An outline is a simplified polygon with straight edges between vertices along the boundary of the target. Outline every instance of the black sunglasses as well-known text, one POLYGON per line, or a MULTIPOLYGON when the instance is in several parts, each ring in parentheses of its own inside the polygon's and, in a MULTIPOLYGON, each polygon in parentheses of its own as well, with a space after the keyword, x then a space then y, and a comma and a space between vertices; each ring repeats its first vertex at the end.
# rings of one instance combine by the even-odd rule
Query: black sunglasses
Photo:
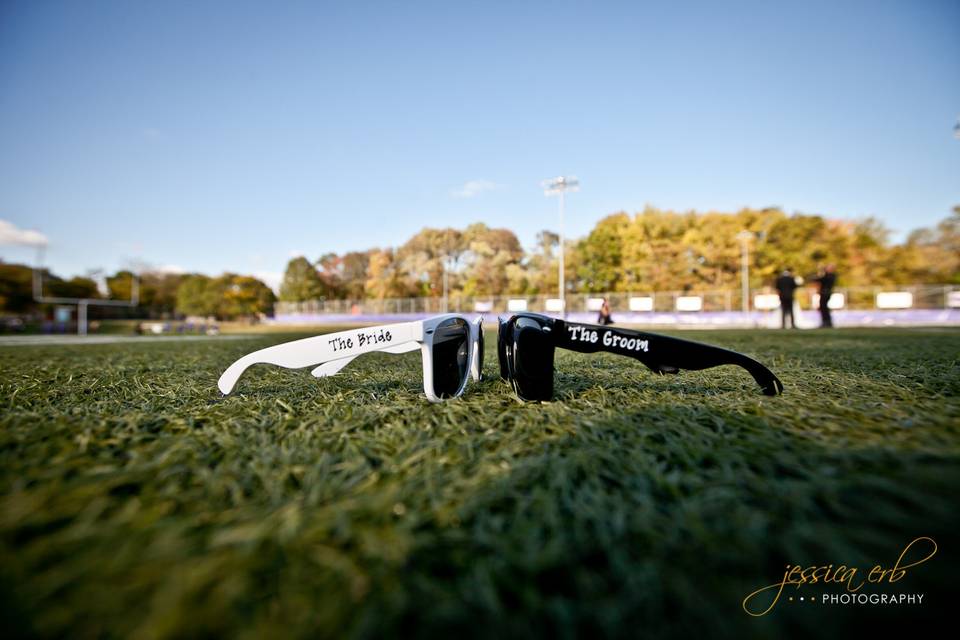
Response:
POLYGON ((519 313, 499 322, 498 335, 498 353, 501 378, 510 382, 517 395, 524 400, 549 400, 553 397, 554 352, 557 347, 583 353, 592 353, 603 351, 635 358, 656 373, 679 373, 680 369, 699 370, 727 364, 740 366, 749 372, 766 395, 774 396, 783 392, 783 384, 768 368, 743 354, 710 345, 657 334, 597 325, 573 323, 534 313, 519 313))

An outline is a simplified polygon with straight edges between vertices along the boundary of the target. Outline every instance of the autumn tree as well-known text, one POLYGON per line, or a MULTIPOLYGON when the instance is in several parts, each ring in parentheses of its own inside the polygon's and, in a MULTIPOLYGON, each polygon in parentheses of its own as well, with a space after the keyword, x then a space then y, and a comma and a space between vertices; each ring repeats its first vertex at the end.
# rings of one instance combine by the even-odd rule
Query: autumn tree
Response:
POLYGON ((176 311, 187 316, 214 317, 226 319, 249 318, 272 313, 275 297, 274 292, 261 281, 253 277, 227 273, 216 278, 212 278, 201 274, 191 274, 184 278, 177 292, 176 311))
POLYGON ((919 229, 911 233, 903 245, 894 250, 900 269, 902 281, 960 284, 960 206, 956 206, 949 217, 940 222, 936 227, 919 229))
POLYGON ((604 292, 615 291, 624 285, 624 244, 623 237, 632 222, 628 214, 621 212, 601 219, 586 237, 576 242, 575 251, 579 265, 576 275, 579 290, 591 292, 604 292))
MULTIPOLYGON (((136 274, 126 268, 104 278, 106 284, 108 297, 112 299, 121 300, 130 300, 133 289, 133 283, 138 278, 136 274)), ((146 299, 141 286, 141 291, 140 300, 146 299)))
POLYGON ((683 244, 682 238, 691 225, 693 215, 670 212, 660 212, 650 207, 635 217, 635 220, 624 232, 624 259, 625 281, 634 283, 646 290, 664 290, 672 287, 679 288, 690 285, 696 256, 692 250, 683 244))
POLYGON ((389 249, 375 250, 371 252, 367 273, 368 277, 365 289, 367 297, 377 299, 407 297, 415 290, 402 270, 401 265, 395 250, 389 249))
POLYGON ((26 312, 35 306, 32 287, 33 273, 32 268, 25 265, 0 263, 0 309, 7 312, 18 313, 26 312))
POLYGON ((558 291, 559 284, 558 275, 559 262, 557 255, 559 248, 559 235, 549 230, 543 230, 537 234, 536 244, 532 252, 525 260, 525 265, 528 276, 528 287, 527 292, 534 295, 545 294, 552 294, 558 291))
POLYGON ((236 275, 227 273, 207 284, 219 295, 219 302, 217 306, 217 316, 222 319, 254 318, 258 316, 272 313, 273 308, 276 298, 272 290, 260 280, 251 276, 236 275))
POLYGON ((520 264, 524 254, 521 244, 514 233, 506 229, 490 228, 480 222, 469 226, 463 233, 463 242, 465 246, 463 257, 462 290, 465 295, 478 296, 500 296, 509 292, 510 281, 508 277, 508 270, 511 266, 520 264))
POLYGON ((438 229, 424 228, 398 249, 397 254, 401 270, 408 275, 419 296, 433 296, 440 295, 443 285, 443 274, 447 271, 448 285, 451 290, 460 286, 460 275, 463 268, 461 259, 467 247, 464 232, 451 228, 438 229))
POLYGON ((364 295, 370 258, 370 251, 352 251, 343 255, 340 260, 340 290, 347 299, 362 299, 364 295))
POLYGON ((176 310, 180 315, 207 317, 216 315, 219 307, 219 293, 212 283, 212 279, 206 275, 198 274, 189 274, 184 277, 178 289, 176 299, 176 310))
POLYGON ((62 280, 58 278, 51 278, 50 282, 45 284, 45 294, 60 297, 82 299, 96 299, 101 297, 97 283, 92 279, 87 277, 77 276, 67 280, 62 280))
POLYGON ((280 289, 280 300, 287 302, 298 302, 316 300, 327 296, 329 289, 321 278, 316 268, 303 255, 289 260, 280 289))
POLYGON ((322 255, 315 265, 328 298, 335 299, 364 299, 367 277, 367 273, 371 251, 365 251, 353 251, 340 255, 331 251, 322 255))
POLYGON ((157 315, 172 314, 176 307, 176 295, 179 287, 185 276, 181 273, 166 273, 149 271, 142 274, 141 279, 141 295, 145 292, 148 296, 150 310, 152 314, 157 315))
POLYGON ((153 317, 159 317, 174 313, 176 309, 176 300, 177 292, 181 283, 185 279, 185 274, 171 273, 149 270, 137 274, 125 269, 105 278, 109 298, 117 300, 130 300, 134 281, 138 282, 138 305, 142 312, 146 312, 153 317))

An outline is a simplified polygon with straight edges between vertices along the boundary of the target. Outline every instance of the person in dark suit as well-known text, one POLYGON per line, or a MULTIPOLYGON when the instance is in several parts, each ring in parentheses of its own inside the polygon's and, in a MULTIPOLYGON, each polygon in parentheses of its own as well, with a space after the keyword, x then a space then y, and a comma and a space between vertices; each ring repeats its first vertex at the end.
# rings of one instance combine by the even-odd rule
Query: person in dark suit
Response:
POLYGON ((790 268, 785 268, 775 282, 775 287, 778 291, 782 316, 782 328, 787 329, 787 319, 789 318, 790 327, 796 329, 796 325, 793 313, 794 293, 798 286, 796 279, 790 268))
POLYGON ((819 285, 819 310, 821 317, 821 328, 829 328, 833 326, 830 310, 828 304, 837 280, 834 264, 828 264, 826 267, 821 269, 819 275, 815 280, 819 285))

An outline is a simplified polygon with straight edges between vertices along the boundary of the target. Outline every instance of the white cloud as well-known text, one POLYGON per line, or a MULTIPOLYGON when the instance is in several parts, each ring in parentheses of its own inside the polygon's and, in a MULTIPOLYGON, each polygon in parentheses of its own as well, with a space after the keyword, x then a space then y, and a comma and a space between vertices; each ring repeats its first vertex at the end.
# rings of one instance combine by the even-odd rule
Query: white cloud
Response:
POLYGON ((182 266, 175 264, 157 264, 149 262, 139 258, 128 258, 121 261, 121 268, 129 270, 135 273, 142 274, 169 275, 179 275, 186 274, 187 270, 182 266))
POLYGON ((473 198, 485 192, 496 190, 503 186, 494 182, 481 179, 477 180, 471 180, 454 189, 450 192, 453 197, 460 198, 473 198))
POLYGON ((178 265, 172 264, 166 264, 154 268, 153 271, 157 273, 162 274, 180 275, 186 273, 186 269, 178 265))
POLYGON ((253 276, 263 282, 275 292, 273 293, 279 293, 280 286, 283 278, 283 274, 278 272, 262 271, 253 272, 253 276))
POLYGON ((20 229, 12 223, 8 221, 0 219, 0 245, 13 245, 38 247, 45 246, 49 243, 47 237, 38 231, 32 230, 20 229))
POLYGON ((294 258, 303 257, 305 256, 305 252, 303 250, 297 249, 291 249, 288 253, 289 258, 294 258))

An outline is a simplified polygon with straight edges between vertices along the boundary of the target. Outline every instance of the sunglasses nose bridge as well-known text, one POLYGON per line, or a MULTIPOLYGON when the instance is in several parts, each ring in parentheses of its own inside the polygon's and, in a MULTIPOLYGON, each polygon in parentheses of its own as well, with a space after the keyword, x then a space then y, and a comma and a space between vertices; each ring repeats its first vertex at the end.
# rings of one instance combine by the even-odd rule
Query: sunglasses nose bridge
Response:
POLYGON ((510 328, 512 318, 505 320, 498 316, 497 347, 497 353, 500 372, 500 376, 503 380, 512 381, 513 377, 512 356, 512 346, 509 337, 511 333, 510 328))

